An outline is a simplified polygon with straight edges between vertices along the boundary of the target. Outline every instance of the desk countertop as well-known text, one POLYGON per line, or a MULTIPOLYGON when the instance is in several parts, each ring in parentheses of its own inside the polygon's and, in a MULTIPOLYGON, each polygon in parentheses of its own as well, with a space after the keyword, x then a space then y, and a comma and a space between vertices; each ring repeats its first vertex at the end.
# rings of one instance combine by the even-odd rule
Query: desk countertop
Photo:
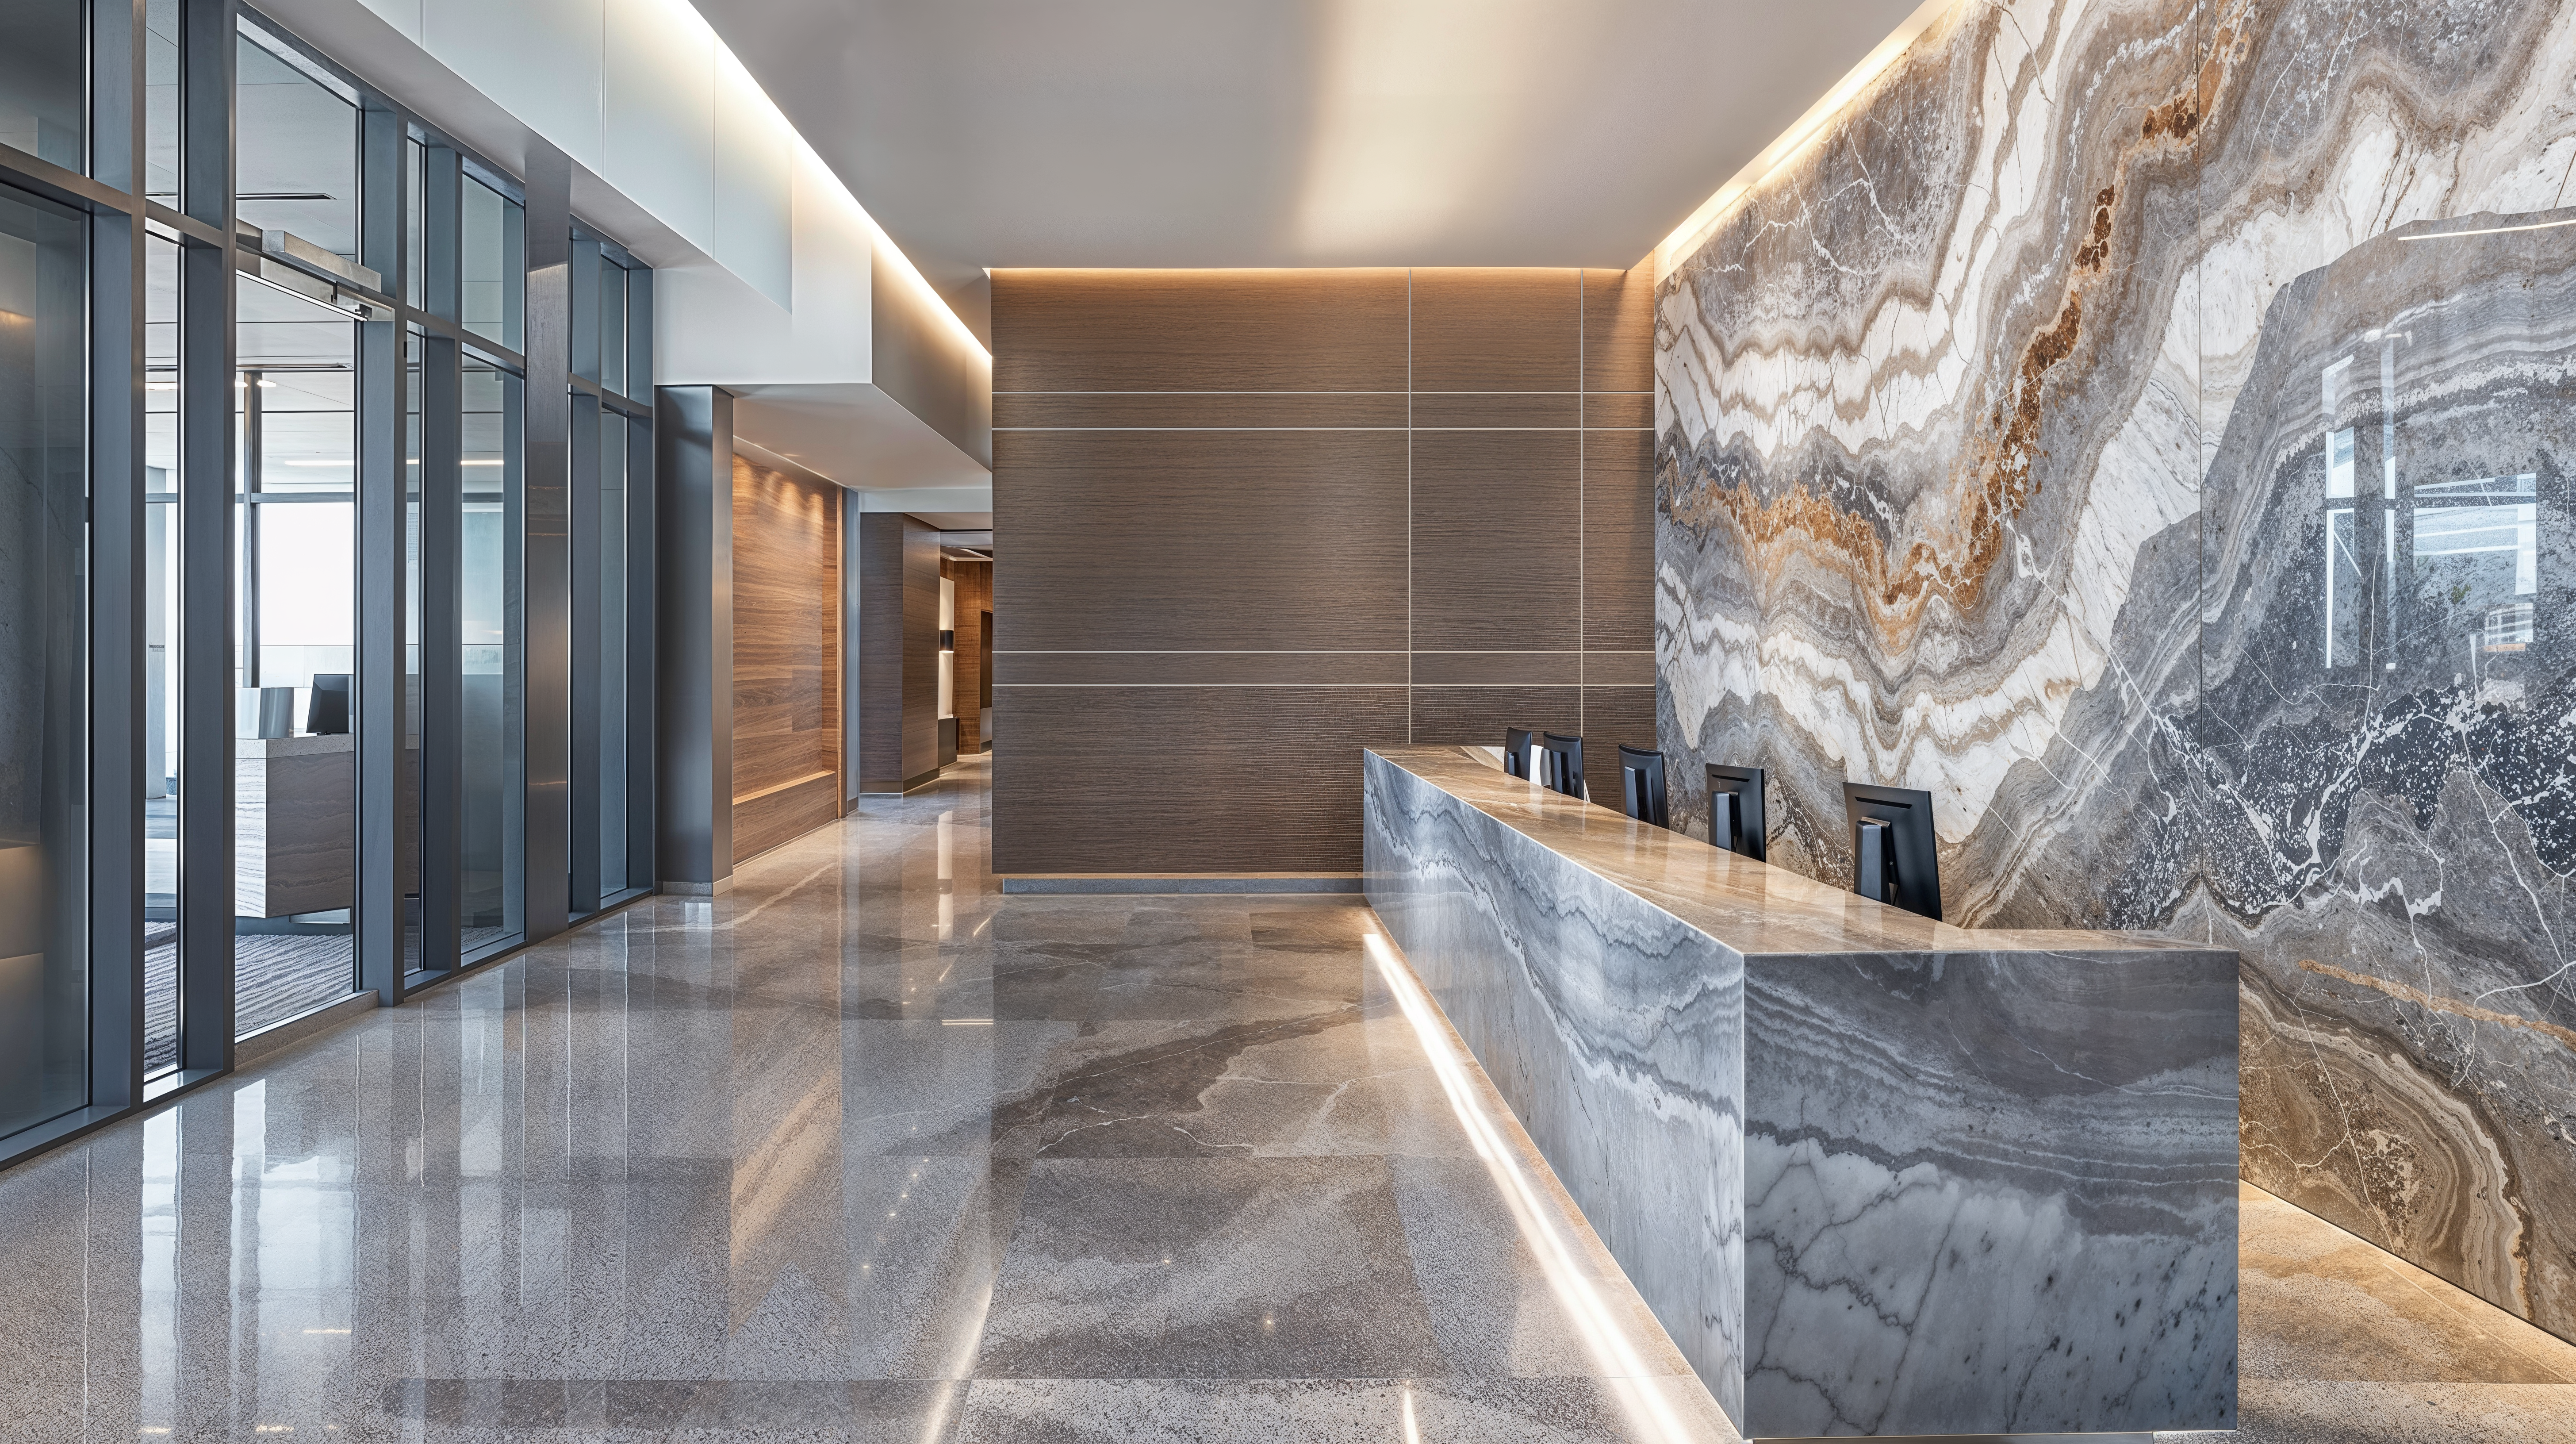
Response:
POLYGON ((1748 957, 1849 953, 2192 950, 2194 945, 2113 931, 1968 929, 1926 918, 1763 862, 1759 862, 1503 772, 1480 749, 1462 746, 1408 746, 1371 749, 1376 755, 1748 957))

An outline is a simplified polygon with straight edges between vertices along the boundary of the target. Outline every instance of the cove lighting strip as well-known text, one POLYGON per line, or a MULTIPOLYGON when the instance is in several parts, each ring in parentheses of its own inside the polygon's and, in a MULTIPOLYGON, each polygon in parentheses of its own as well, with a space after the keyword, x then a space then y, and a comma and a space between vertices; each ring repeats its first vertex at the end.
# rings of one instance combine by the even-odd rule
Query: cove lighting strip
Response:
POLYGON ((1924 0, 1899 26, 1790 127, 1728 180, 1660 244, 1655 255, 1658 282, 1695 251, 1745 196, 1782 165, 1795 157, 1824 127, 1885 70, 1909 50, 1915 40, 1952 10, 1961 0, 1924 0))

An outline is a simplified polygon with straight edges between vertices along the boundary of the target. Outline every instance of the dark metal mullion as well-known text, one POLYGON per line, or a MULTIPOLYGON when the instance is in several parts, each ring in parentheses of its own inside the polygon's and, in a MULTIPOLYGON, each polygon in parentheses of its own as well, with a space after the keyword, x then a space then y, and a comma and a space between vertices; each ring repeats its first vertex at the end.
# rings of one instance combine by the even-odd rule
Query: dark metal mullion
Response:
POLYGON ((655 449, 651 419, 629 419, 626 427, 624 513, 626 518, 625 619, 627 844, 624 882, 628 888, 651 888, 655 883, 657 823, 656 710, 657 665, 655 449))
POLYGON ((187 1071, 230 1069, 235 1026, 234 914, 235 850, 234 713, 235 323, 233 193, 236 6, 229 0, 183 0, 181 8, 181 211, 216 230, 220 244, 183 244, 181 257, 179 518, 173 536, 179 574, 176 683, 180 699, 179 885, 178 890, 181 1061, 187 1071))
POLYGON ((521 728, 524 768, 521 867, 514 871, 524 890, 521 916, 528 942, 539 941, 566 928, 571 902, 571 631, 572 589, 568 494, 573 478, 571 379, 580 254, 596 255, 596 246, 574 247, 570 206, 571 162, 561 151, 533 141, 526 156, 524 235, 527 264, 524 342, 528 362, 522 412, 525 418, 524 527, 511 530, 524 546, 519 578, 524 646, 521 728))
MULTIPOLYGON (((456 335, 440 328, 422 334, 420 380, 420 644, 421 736, 417 806, 420 826, 421 969, 429 974, 453 970, 460 958, 461 772, 461 661, 462 355, 456 335)), ((423 300, 429 313, 452 323, 459 313, 461 252, 459 156, 445 146, 428 146, 423 153, 423 300)))
POLYGON ((433 334, 422 339, 420 527, 422 736, 418 806, 421 829, 422 972, 453 970, 459 961, 462 769, 462 690, 461 659, 462 372, 459 350, 452 340, 433 334))
POLYGON ((264 456, 262 393, 265 375, 254 368, 240 372, 240 445, 241 497, 244 505, 239 525, 239 609, 240 687, 248 692, 262 686, 260 613, 262 513, 254 503, 263 489, 264 456))
MULTIPOLYGON (((90 221, 88 561, 89 653, 88 735, 90 1050, 89 1106, 125 1108, 141 1103, 144 1071, 143 842, 144 695, 144 471, 145 241, 139 205, 133 214, 96 214, 90 221)), ((101 2, 91 19, 91 171, 109 181, 130 182, 142 121, 138 5, 101 2)))
POLYGON ((579 916, 598 910, 602 894, 600 757, 602 596, 601 411, 595 397, 571 397, 569 524, 569 780, 567 790, 569 818, 569 912, 579 916))
MULTIPOLYGON (((357 492, 359 609, 356 689, 358 880, 355 914, 358 984, 389 1007, 402 999, 404 890, 400 864, 410 841, 400 838, 406 709, 404 696, 407 493, 404 440, 407 421, 405 327, 398 319, 359 322, 357 492)), ((404 262, 404 128, 398 115, 380 108, 362 112, 362 262, 400 283, 404 262)))

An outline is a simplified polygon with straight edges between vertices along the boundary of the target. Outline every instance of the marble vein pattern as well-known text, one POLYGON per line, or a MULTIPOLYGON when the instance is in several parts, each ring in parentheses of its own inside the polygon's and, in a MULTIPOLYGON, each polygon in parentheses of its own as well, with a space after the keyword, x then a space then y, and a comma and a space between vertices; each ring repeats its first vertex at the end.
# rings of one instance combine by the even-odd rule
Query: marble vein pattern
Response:
POLYGON ((2227 1429, 2236 1421, 2236 957, 2231 951, 2101 933, 1963 929, 1902 912, 1507 777, 1474 749, 1410 747, 1367 755, 1367 886, 1390 932, 1601 1237, 1737 1425, 1753 1437, 2227 1429))
POLYGON ((2568 478, 2576 415, 2576 5, 2559 0, 2020 0, 1960 4, 1668 271, 1658 291, 1657 707, 1680 826, 1706 835, 1702 761, 1767 767, 1774 863, 1831 880, 1851 866, 1838 786, 1844 779, 1926 788, 1935 796, 1950 920, 1972 926, 2142 929, 2242 953, 2243 1176, 2520 1316, 2576 1340, 2576 768, 2576 502, 2568 478))
POLYGON ((0 1442, 616 1441, 1371 1440, 1474 1437, 1551 1444, 1730 1439, 1725 1418, 1449 1033, 1398 1006, 1365 943, 1374 916, 1354 898, 1003 897, 990 871, 985 760, 751 862, 721 898, 652 898, 186 1095, 176 1104, 0 1174, 0 1442), (1465 1087, 1504 1145, 1498 1160, 1470 1136, 1452 1089, 1465 1087), (1616 1371, 1603 1367, 1603 1329, 1627 1340, 1616 1371))

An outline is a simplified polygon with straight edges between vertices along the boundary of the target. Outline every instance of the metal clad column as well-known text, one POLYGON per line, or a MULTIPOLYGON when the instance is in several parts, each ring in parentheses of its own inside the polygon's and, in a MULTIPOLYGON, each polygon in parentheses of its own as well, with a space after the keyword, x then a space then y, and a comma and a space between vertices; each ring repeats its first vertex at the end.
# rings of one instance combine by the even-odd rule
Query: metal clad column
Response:
POLYGON ((526 158, 525 231, 527 253, 524 612, 526 641, 524 735, 524 938, 532 943, 565 930, 570 896, 570 615, 572 603, 568 521, 572 457, 570 408, 572 249, 569 160, 561 151, 532 138, 526 158))
POLYGON ((656 876, 663 892, 707 896, 724 890, 731 878, 732 703, 733 699, 732 527, 733 397, 719 387, 693 386, 655 388, 655 499, 657 547, 657 633, 656 771, 659 784, 656 876))

